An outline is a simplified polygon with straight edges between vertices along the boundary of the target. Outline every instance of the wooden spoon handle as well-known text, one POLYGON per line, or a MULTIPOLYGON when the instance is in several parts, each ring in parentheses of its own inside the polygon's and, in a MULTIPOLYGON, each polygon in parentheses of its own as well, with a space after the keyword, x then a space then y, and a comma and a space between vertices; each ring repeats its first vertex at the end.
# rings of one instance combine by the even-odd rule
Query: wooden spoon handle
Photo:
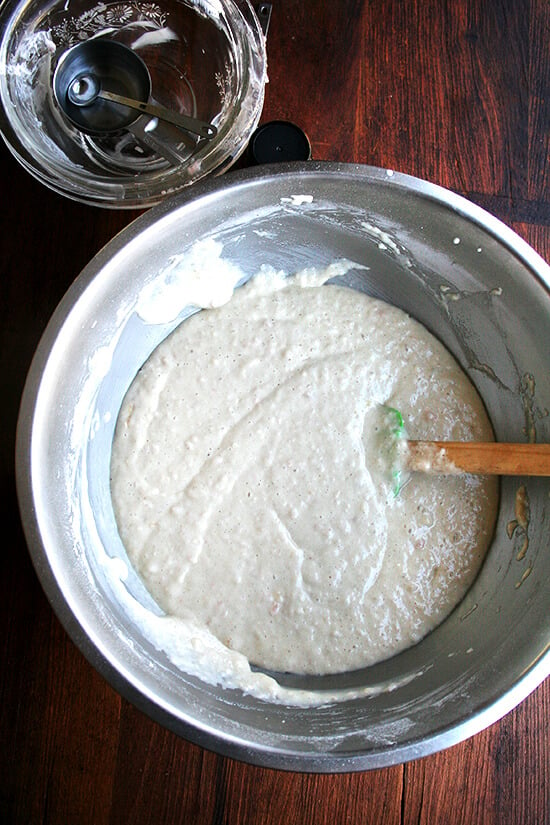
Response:
POLYGON ((438 441, 408 441, 405 460, 406 466, 410 470, 440 474, 473 473, 471 474, 503 475, 550 476, 550 444, 514 443, 452 442, 438 441))

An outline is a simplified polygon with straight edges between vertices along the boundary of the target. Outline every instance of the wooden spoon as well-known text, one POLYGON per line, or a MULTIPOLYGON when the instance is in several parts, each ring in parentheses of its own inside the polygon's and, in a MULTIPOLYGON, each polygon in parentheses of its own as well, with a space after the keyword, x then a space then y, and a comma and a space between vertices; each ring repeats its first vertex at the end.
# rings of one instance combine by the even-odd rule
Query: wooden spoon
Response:
POLYGON ((381 405, 380 409, 384 417, 379 430, 390 436, 390 443, 393 447, 392 458, 393 465, 392 472, 397 484, 396 489, 401 487, 401 470, 437 474, 457 474, 466 473, 487 475, 534 476, 550 476, 550 444, 487 442, 425 441, 409 439, 402 414, 393 407, 381 405))
POLYGON ((550 476, 550 444, 521 443, 424 441, 404 440, 401 455, 404 465, 408 470, 441 474, 452 474, 467 473, 488 475, 533 476, 550 476))

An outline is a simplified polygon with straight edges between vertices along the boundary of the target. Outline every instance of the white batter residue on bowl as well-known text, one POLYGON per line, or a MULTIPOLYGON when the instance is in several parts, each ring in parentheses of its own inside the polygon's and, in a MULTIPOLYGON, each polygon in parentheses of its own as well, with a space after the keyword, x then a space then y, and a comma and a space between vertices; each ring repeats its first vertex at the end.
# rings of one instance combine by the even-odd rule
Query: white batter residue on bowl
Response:
POLYGON ((135 309, 139 317, 147 324, 167 323, 176 319, 185 306, 194 306, 200 308, 212 308, 221 306, 229 301, 237 284, 244 276, 241 269, 226 259, 222 258, 223 244, 210 238, 195 243, 187 253, 172 257, 167 266, 141 289, 135 309))
POLYGON ((378 429, 380 404, 398 408, 406 418, 409 437, 459 440, 492 438, 491 427, 476 391, 448 351, 421 326, 398 309, 346 287, 322 284, 343 269, 337 265, 324 271, 307 270, 291 278, 264 272, 236 291, 228 304, 191 316, 158 347, 140 371, 126 397, 119 416, 112 452, 112 494, 119 530, 131 562, 166 615, 181 618, 180 629, 191 627, 202 651, 208 649, 203 639, 217 640, 213 648, 236 652, 242 677, 242 657, 265 669, 325 675, 360 668, 391 656, 420 640, 456 606, 476 575, 492 535, 496 506, 496 483, 484 478, 416 476, 395 497, 383 437, 378 429))

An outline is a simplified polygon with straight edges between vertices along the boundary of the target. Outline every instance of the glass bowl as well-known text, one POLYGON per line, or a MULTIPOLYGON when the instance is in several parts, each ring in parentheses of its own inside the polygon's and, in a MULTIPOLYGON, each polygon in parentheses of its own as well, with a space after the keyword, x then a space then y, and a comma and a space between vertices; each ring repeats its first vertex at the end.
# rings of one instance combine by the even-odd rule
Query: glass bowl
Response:
POLYGON ((201 178, 225 171, 240 156, 256 126, 262 110, 266 72, 265 39, 254 10, 247 0, 161 0, 149 2, 138 0, 55 0, 46 3, 33 0, 14 0, 4 4, 0 16, 4 31, 0 54, 0 132, 16 159, 32 174, 55 191, 81 202, 100 206, 124 208, 148 207, 201 178), (151 103, 213 124, 218 131, 213 139, 202 139, 148 115, 141 115, 126 128, 94 135, 79 129, 66 116, 53 93, 53 78, 58 63, 71 47, 92 39, 107 39, 133 49, 151 74, 151 103))

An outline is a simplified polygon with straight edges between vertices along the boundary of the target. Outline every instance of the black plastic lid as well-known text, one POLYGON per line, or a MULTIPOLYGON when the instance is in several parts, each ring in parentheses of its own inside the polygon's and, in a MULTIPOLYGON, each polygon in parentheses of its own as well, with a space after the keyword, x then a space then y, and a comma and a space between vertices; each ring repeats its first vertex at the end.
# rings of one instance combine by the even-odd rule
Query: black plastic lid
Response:
POLYGON ((302 129, 293 123, 286 121, 271 121, 260 126, 253 134, 249 143, 249 152, 251 160, 258 164, 304 160, 309 160, 311 156, 311 147, 308 137, 302 129))

